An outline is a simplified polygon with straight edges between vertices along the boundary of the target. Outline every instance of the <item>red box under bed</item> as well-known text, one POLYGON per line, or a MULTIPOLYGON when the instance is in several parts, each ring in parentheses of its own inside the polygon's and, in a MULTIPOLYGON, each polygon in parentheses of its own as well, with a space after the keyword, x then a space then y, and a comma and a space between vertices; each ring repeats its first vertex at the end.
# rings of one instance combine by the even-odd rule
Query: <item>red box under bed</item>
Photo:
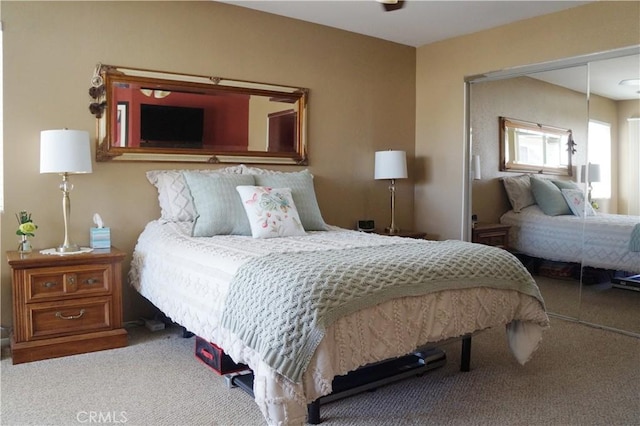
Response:
POLYGON ((212 370, 221 375, 230 373, 249 369, 248 365, 235 363, 220 347, 200 337, 196 336, 195 351, 196 358, 212 369, 212 370))

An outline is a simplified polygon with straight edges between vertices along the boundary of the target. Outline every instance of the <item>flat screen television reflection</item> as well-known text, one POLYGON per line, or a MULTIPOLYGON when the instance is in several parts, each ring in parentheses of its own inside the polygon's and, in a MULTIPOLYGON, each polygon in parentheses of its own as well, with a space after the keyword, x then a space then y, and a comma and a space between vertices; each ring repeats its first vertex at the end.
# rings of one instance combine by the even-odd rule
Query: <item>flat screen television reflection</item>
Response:
POLYGON ((203 134, 204 112, 204 108, 183 107, 147 104, 140 104, 141 114, 140 134, 141 146, 154 147, 191 148, 201 148, 203 144, 203 134))

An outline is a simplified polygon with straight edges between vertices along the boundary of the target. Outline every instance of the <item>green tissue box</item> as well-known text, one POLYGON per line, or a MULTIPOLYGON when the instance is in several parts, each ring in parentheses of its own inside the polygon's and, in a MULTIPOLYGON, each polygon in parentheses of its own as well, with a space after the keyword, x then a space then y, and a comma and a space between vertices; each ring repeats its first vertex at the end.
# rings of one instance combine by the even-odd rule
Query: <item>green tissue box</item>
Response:
POLYGON ((100 228, 95 227, 90 229, 90 247, 96 249, 103 249, 111 247, 110 234, 110 228, 106 227, 100 228))

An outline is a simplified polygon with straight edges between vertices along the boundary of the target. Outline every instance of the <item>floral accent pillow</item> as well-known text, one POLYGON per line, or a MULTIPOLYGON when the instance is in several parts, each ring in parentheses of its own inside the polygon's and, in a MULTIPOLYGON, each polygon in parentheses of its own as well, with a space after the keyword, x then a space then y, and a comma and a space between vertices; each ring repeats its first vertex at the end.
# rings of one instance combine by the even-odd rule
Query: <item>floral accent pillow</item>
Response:
POLYGON ((567 203, 572 213, 578 217, 591 216, 595 215, 595 211, 590 203, 585 203, 584 194, 581 189, 562 189, 561 192, 567 203))
POLYGON ((262 186, 237 186, 236 189, 240 196, 249 221, 253 238, 269 238, 306 235, 297 210, 292 197, 290 188, 274 188, 262 186))

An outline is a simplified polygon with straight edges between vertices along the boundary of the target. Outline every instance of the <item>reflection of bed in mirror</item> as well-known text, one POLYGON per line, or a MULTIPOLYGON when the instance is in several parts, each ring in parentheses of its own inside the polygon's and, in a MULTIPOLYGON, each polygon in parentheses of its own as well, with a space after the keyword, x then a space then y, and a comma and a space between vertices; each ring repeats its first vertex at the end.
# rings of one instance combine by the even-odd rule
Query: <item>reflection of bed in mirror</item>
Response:
POLYGON ((464 337, 468 353, 471 333, 495 326, 505 327, 511 350, 520 362, 526 361, 537 346, 548 320, 535 281, 513 255, 502 249, 458 241, 430 241, 384 236, 327 226, 322 219, 316 202, 311 175, 307 171, 286 173, 236 166, 220 171, 149 171, 147 177, 158 188, 161 218, 149 223, 137 241, 129 277, 134 288, 174 321, 204 339, 222 348, 237 362, 247 364, 254 373, 253 396, 269 424, 302 424, 307 414, 307 403, 319 410, 319 398, 332 392, 332 379, 365 365, 402 356, 430 342, 431 346, 446 339, 464 337), (264 197, 239 198, 235 186, 252 185, 291 188, 291 206, 296 205, 304 231, 276 238, 255 238, 273 227, 249 227, 247 206, 263 206, 264 197), (307 307, 316 305, 316 288, 322 289, 325 281, 335 287, 325 292, 332 301, 329 315, 307 316, 307 307), (311 331, 310 339, 298 338, 301 328, 311 331), (404 294, 394 283, 405 282, 410 294, 404 294), (297 352, 295 342, 308 342, 297 352))
POLYGON ((583 266, 619 271, 640 273, 640 216, 597 213, 585 199, 584 190, 571 181, 527 175, 520 175, 501 179, 511 208, 501 216, 500 222, 511 226, 509 234, 511 249, 526 255, 547 260, 577 263, 583 266))
POLYGON ((596 213, 598 214, 584 218, 573 215, 548 216, 536 204, 525 208, 519 213, 510 210, 501 217, 501 223, 510 225, 510 248, 524 254, 534 257, 555 261, 581 263, 585 266, 640 274, 640 217, 634 216, 596 213), (631 237, 635 235, 636 244, 631 244, 631 237))

